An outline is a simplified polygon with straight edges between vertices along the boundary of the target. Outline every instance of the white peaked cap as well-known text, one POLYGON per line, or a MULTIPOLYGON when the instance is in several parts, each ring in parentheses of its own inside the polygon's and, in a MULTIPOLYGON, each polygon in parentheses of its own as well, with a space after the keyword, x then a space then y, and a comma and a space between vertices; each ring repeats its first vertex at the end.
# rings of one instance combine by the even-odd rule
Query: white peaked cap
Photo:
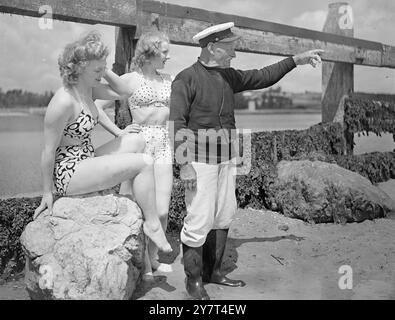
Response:
POLYGON ((241 37, 232 32, 230 28, 234 27, 234 22, 229 22, 221 24, 211 26, 207 28, 192 37, 195 42, 199 42, 202 47, 206 46, 210 42, 226 42, 235 41, 241 37))

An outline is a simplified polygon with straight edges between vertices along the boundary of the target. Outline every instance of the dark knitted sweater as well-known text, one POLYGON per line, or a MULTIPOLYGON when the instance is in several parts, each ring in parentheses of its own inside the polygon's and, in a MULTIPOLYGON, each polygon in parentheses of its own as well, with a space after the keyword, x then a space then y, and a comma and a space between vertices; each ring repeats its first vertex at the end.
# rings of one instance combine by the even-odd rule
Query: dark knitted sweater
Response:
MULTIPOLYGON (((187 158, 187 162, 196 161, 210 163, 219 163, 230 159, 235 156, 231 150, 231 142, 225 137, 231 129, 236 129, 234 111, 235 103, 234 94, 242 91, 260 89, 269 87, 276 83, 295 67, 294 59, 290 57, 272 65, 259 69, 243 71, 230 68, 207 67, 198 61, 178 74, 172 84, 170 104, 170 137, 174 144, 174 152, 188 150, 189 154, 187 158), (178 131, 179 138, 173 137, 178 131), (204 134, 198 137, 200 133, 204 134)), ((185 163, 185 157, 182 161, 178 156, 182 153, 176 153, 176 161, 185 163)))

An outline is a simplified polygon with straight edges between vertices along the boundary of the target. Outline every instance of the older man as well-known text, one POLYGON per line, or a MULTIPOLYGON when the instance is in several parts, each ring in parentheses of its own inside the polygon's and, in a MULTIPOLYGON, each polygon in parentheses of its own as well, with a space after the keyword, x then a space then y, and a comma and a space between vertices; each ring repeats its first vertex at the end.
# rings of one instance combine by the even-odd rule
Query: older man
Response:
POLYGON ((235 193, 236 170, 235 159, 236 155, 230 131, 235 129, 234 109, 235 105, 234 94, 242 91, 266 88, 276 83, 284 76, 298 65, 310 63, 315 67, 321 60, 319 55, 323 50, 314 50, 285 59, 280 62, 258 70, 241 71, 230 68, 230 62, 235 56, 235 41, 241 38, 232 32, 233 23, 229 22, 207 28, 192 38, 200 44, 201 52, 198 61, 178 74, 172 84, 170 119, 174 126, 174 145, 175 159, 181 166, 180 175, 186 186, 185 197, 187 212, 181 234, 181 240, 183 244, 183 257, 187 291, 193 299, 210 299, 203 286, 203 282, 237 287, 246 285, 242 280, 230 280, 220 271, 229 228, 237 208, 235 193))

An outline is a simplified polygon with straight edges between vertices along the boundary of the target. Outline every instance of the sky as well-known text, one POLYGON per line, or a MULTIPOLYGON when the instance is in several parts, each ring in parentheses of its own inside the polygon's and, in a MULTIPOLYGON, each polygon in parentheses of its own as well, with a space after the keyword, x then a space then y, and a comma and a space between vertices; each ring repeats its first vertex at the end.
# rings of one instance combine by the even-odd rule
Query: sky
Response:
MULTIPOLYGON (((39 19, 35 18, 5 14, 0 14, 0 87, 4 91, 16 88, 36 92, 54 91, 61 86, 57 63, 58 56, 66 44, 79 38, 81 34, 93 29, 98 30, 102 35, 111 52, 106 65, 111 66, 114 60, 115 40, 115 27, 100 25, 88 25, 54 20, 52 29, 39 29, 39 19)), ((320 0, 169 0, 165 2, 242 16, 305 28, 314 30, 322 31, 328 9, 328 4, 335 1, 320 0)), ((354 13, 354 37, 362 39, 375 41, 395 46, 395 0, 349 0, 354 13)), ((355 66, 355 91, 395 94, 395 69, 355 66)), ((300 66, 285 77, 277 84, 287 91, 300 92, 307 91, 321 91, 321 68, 314 69, 310 66, 300 66)), ((171 45, 170 50, 171 57, 164 71, 174 75, 195 62, 200 52, 198 48, 194 47, 171 45)), ((283 57, 243 53, 238 52, 236 57, 232 62, 232 66, 239 69, 259 68, 283 59, 283 57)))

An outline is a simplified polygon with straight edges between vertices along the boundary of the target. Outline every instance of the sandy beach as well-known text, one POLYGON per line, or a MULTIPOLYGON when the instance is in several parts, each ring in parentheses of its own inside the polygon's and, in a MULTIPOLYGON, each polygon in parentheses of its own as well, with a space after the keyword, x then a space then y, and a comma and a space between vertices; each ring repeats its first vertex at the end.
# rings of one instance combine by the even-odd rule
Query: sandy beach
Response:
MULTIPOLYGON (((329 224, 321 224, 311 225, 299 220, 291 219, 271 211, 239 210, 230 230, 223 268, 230 277, 242 279, 248 284, 242 288, 229 288, 209 283, 205 287, 212 299, 219 300, 272 300, 305 299, 309 300, 326 299, 333 300, 374 299, 395 300, 395 216, 375 220, 343 225, 329 224), (341 289, 338 284, 342 275, 338 270, 343 266, 350 266, 352 271, 352 289, 341 289), (289 230, 283 231, 285 225, 289 230)), ((162 262, 171 263, 173 267, 173 273, 164 273, 154 272, 154 281, 142 282, 136 290, 133 299, 150 300, 184 300, 188 298, 184 285, 184 274, 182 260, 181 245, 178 234, 167 234, 173 248, 173 253, 160 256, 162 262)), ((0 299, 25 300, 30 299, 24 287, 23 274, 16 280, 0 285, 0 299)), ((386 191, 395 200, 395 179, 379 185, 381 189, 386 191)))

